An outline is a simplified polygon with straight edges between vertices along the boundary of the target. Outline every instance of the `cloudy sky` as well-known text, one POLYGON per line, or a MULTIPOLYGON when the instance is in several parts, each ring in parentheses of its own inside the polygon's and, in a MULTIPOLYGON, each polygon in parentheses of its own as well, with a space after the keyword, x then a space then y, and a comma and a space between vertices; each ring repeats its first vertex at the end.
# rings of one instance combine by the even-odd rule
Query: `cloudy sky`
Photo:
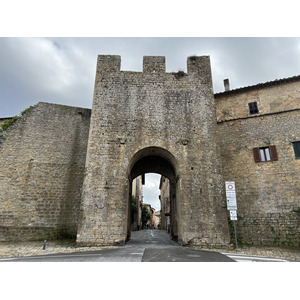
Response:
POLYGON ((223 80, 228 77, 232 89, 296 75, 300 75, 300 38, 161 38, 47 38, 43 37, 29 38, 19 38, 1 37, 0 45, 0 118, 15 115, 29 106, 42 101, 91 108, 97 57, 98 54, 112 54, 121 55, 121 70, 142 71, 142 61, 144 55, 161 55, 166 57, 166 68, 168 72, 186 71, 186 60, 189 55, 210 55, 213 80, 214 92, 224 91, 223 80))
MULTIPOLYGON (((146 55, 165 55, 167 72, 186 70, 186 60, 189 55, 210 55, 215 92, 223 91, 223 80, 229 78, 232 89, 300 74, 300 38, 293 38, 299 36, 299 9, 295 0, 281 1, 199 0, 171 1, 154 0, 148 1, 126 0, 10 0, 2 1, 0 10, 0 117, 14 116, 27 107, 40 101, 91 108, 92 103, 97 54, 116 54, 122 57, 122 70, 142 71, 142 57, 146 55)), ((189 285, 182 292, 176 288, 176 296, 192 297, 198 292, 198 282, 207 288, 207 295, 210 295, 212 290, 220 297, 230 299, 230 293, 227 298, 224 292, 228 284, 224 278, 227 278, 230 270, 227 268, 215 270, 213 265, 201 266, 206 272, 198 272, 196 277, 194 272, 182 272, 186 278, 187 274, 192 274, 189 285), (215 290, 216 279, 222 288, 215 290)), ((182 286, 182 276, 178 276, 178 267, 163 278, 167 284, 161 285, 159 292, 163 296, 170 296, 170 291, 164 286, 182 286)), ((116 265, 117 269, 112 268, 112 265, 100 266, 105 269, 100 280, 113 289, 115 274, 120 274, 120 265, 116 265)), ((99 292, 99 285, 95 285, 93 290, 89 281, 82 292, 75 289, 72 298, 85 297, 88 290, 90 296, 99 292)), ((150 195, 149 200, 145 197, 145 202, 159 197, 156 194, 158 183, 151 178, 145 180, 150 186, 143 189, 150 195)), ((248 280, 245 277, 236 278, 238 291, 242 291, 248 288, 248 280)), ((117 291, 117 296, 124 297, 124 290, 129 284, 123 280, 128 275, 128 267, 124 265, 125 276, 122 280, 126 284, 117 291)), ((57 290, 49 291, 48 286, 41 285, 44 290, 37 290, 39 296, 46 288, 48 294, 57 293, 57 290)), ((278 281, 277 271, 264 276, 278 281)), ((292 291, 290 287, 282 289, 280 296, 292 291)), ((24 288, 32 283, 23 279, 19 282, 24 283, 24 288)), ((249 273, 249 280, 253 282, 254 274, 249 273)), ((49 280, 38 283, 50 282, 56 275, 49 277, 49 280)), ((98 270, 93 279, 100 277, 98 270)), ((19 267, 14 274, 21 274, 19 267)), ((271 290, 265 289, 269 296, 271 290)), ((135 277, 144 281, 144 277, 135 277)), ((140 288, 145 288, 141 281, 140 288)), ((261 287, 258 280, 256 286, 261 287)), ((32 281, 32 276, 26 276, 32 281)), ((279 279, 282 287, 282 278, 279 279)), ((278 290, 273 291, 278 295, 278 290)), ((155 286, 157 292, 159 287, 155 286)))
POLYGON ((152 207, 157 210, 160 210, 160 202, 159 197, 160 193, 159 186, 160 180, 160 176, 159 174, 151 173, 147 173, 149 174, 145 174, 145 184, 143 187, 143 203, 151 204, 152 207))
MULTIPOLYGON (((166 57, 166 72, 186 71, 186 61, 188 56, 195 55, 210 55, 213 80, 214 92, 224 91, 223 80, 228 77, 232 89, 293 76, 300 74, 300 38, 274 38, 253 37, 241 38, 236 37, 228 38, 224 37, 214 38, 205 37, 201 38, 175 37, 140 38, 136 37, 128 38, 123 37, 117 38, 72 38, 60 37, 56 38, 38 37, 29 38, 1 37, 0 44, 0 117, 7 117, 19 114, 24 109, 41 101, 81 107, 91 108, 92 103, 97 54, 110 54, 121 55, 121 70, 142 71, 142 61, 144 55, 161 55, 166 57)), ((144 201, 150 203, 156 202, 155 208, 158 208, 158 178, 152 175, 146 181, 144 201)))
MULTIPOLYGON (((162 55, 166 57, 166 66, 167 72, 186 71, 186 60, 189 55, 209 55, 211 59, 214 92, 224 91, 223 80, 229 77, 231 89, 252 85, 272 80, 294 76, 300 74, 300 38, 206 38, 94 38, 48 38, 44 37, 28 38, 18 38, 2 37, 0 43, 0 118, 16 115, 26 108, 41 101, 81 107, 91 108, 92 103, 97 54, 112 54, 121 55, 121 70, 142 71, 142 60, 144 55, 162 55)), ((158 190, 159 176, 151 174, 146 179, 146 186, 144 186, 144 202, 153 204, 154 208, 159 209, 158 190)))
MULTIPOLYGON (((25 1, 12 0, 2 5, 0 16, 0 118, 16 115, 26 108, 41 101, 90 108, 92 104, 97 55, 102 54, 121 55, 121 70, 142 71, 143 56, 150 55, 166 56, 166 72, 186 71, 186 57, 193 55, 210 55, 214 92, 224 91, 223 80, 229 77, 231 89, 293 76, 300 74, 300 38, 294 38, 292 34, 298 31, 298 9, 293 9, 293 4, 278 6, 273 3, 271 11, 269 4, 254 0, 250 3, 240 7, 240 1, 231 0, 223 1, 212 0, 205 4, 190 0, 186 0, 183 6, 178 6, 175 2, 152 0, 150 5, 141 6, 139 1, 118 1, 112 0, 108 3, 86 0, 82 6, 80 1, 42 1, 31 0, 25 1), (288 36, 282 38, 275 36, 288 36)), ((144 188, 144 202, 151 203, 158 209, 158 192, 159 176, 151 174, 147 176, 144 188)))

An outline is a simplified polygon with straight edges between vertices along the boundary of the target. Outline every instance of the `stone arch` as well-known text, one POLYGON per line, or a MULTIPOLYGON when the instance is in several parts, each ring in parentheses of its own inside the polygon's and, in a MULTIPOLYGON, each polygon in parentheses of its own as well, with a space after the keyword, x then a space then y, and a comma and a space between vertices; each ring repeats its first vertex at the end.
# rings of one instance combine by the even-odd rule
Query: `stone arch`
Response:
MULTIPOLYGON (((176 159, 170 152, 165 149, 158 147, 148 147, 140 150, 134 154, 132 158, 128 167, 129 193, 129 200, 131 196, 131 184, 133 179, 140 175, 143 175, 147 173, 157 173, 166 177, 170 180, 170 193, 171 215, 170 214, 171 221, 170 236, 176 241, 178 237, 177 212, 177 203, 176 199, 177 191, 177 183, 179 176, 179 168, 178 163, 176 159)), ((130 237, 130 210, 129 210, 128 219, 127 234, 128 240, 130 237)))
POLYGON ((171 180, 175 180, 179 175, 179 168, 178 163, 176 159, 168 150, 158 147, 147 147, 140 150, 134 154, 130 162, 128 169, 128 175, 130 180, 139 175, 142 175, 141 168, 145 170, 144 174, 152 172, 154 173, 158 173, 167 177, 171 180))

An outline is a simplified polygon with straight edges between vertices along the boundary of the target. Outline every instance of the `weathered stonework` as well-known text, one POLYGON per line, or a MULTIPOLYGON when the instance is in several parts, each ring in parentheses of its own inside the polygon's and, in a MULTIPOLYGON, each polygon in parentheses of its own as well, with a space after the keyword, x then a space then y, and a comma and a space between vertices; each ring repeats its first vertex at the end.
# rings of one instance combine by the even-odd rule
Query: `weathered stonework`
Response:
POLYGON ((244 88, 233 90, 215 95, 216 103, 216 113, 218 122, 238 119, 243 118, 250 118, 259 115, 263 115, 272 114, 280 112, 288 112, 292 110, 299 109, 300 107, 299 86, 300 76, 296 76, 288 79, 278 80, 244 88), (259 113, 254 115, 249 115, 248 103, 257 101, 259 113))
POLYGON ((169 179, 163 176, 161 176, 159 190, 160 188, 160 193, 161 213, 161 221, 160 228, 169 232, 170 222, 170 215, 169 217, 170 211, 170 190, 169 179))
POLYGON ((172 234, 181 244, 214 244, 222 245, 230 243, 222 180, 220 158, 217 149, 215 132, 216 128, 214 99, 212 88, 209 57, 188 57, 188 73, 165 73, 164 57, 144 57, 144 72, 136 72, 120 71, 120 56, 99 56, 96 79, 86 165, 86 174, 83 189, 81 216, 77 238, 77 243, 90 245, 123 244, 131 234, 128 230, 128 200, 130 192, 131 180, 136 176, 150 171, 167 172, 173 183, 172 226, 172 234))
POLYGON ((39 103, 19 119, 4 132, 0 148, 0 239, 2 241, 49 239, 54 238, 75 237, 77 232, 78 211, 80 203, 88 134, 90 117, 90 110, 45 103, 39 103))
POLYGON ((221 151, 224 181, 236 181, 238 213, 237 229, 239 241, 244 244, 288 246, 300 247, 300 239, 300 160, 295 158, 292 142, 300 141, 300 81, 292 78, 292 80, 271 83, 219 94, 215 96, 216 100, 218 127, 218 139, 221 151), (279 160, 255 163, 252 149, 256 147, 267 147, 271 145, 276 145, 279 160), (249 101, 258 101, 259 114, 249 115, 248 105, 249 101))
POLYGON ((236 181, 238 213, 237 230, 239 241, 245 244, 300 247, 300 159, 295 158, 292 142, 300 141, 300 76, 230 91, 228 82, 226 92, 213 95, 209 57, 189 57, 187 61, 187 72, 165 73, 165 57, 144 57, 143 72, 120 71, 121 60, 119 56, 99 55, 92 110, 45 103, 39 103, 28 111, 6 130, 0 133, 0 241, 51 239, 67 237, 76 237, 78 245, 123 245, 130 236, 130 203, 133 179, 148 172, 159 173, 169 179, 170 191, 170 235, 184 245, 211 246, 227 246, 230 242, 231 224, 226 206, 224 181, 236 181), (252 148, 276 146, 278 159, 265 162, 255 162, 252 148), (250 115, 248 106, 249 102, 258 102, 258 112, 250 115))

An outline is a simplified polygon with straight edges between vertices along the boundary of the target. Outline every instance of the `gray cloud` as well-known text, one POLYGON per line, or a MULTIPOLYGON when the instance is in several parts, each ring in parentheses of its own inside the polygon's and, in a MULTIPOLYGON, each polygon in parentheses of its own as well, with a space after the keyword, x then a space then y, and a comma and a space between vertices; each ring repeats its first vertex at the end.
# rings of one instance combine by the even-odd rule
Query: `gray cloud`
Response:
MULTIPOLYGON (((186 71, 186 61, 188 56, 195 55, 210 55, 213 79, 214 93, 223 91, 223 79, 229 78, 232 89, 296 75, 300 75, 300 38, 185 38, 0 38, 0 117, 14 116, 27 107, 40 101, 91 108, 97 59, 97 54, 121 55, 121 70, 142 71, 142 60, 144 55, 161 55, 166 57, 166 72, 186 71)), ((144 190, 144 202, 150 204, 158 210, 160 206, 158 195, 159 174, 147 174, 144 190)))
POLYGON ((80 48, 71 43, 68 47, 62 43, 58 43, 54 40, 45 38, 2 38, 0 41, 1 52, 0 57, 0 63, 1 67, 0 74, 1 82, 0 89, 1 113, 2 117, 16 114, 21 110, 40 101, 64 104, 74 106, 81 106, 90 107, 92 102, 93 76, 93 68, 95 71, 95 62, 93 67, 90 61, 84 59, 80 51, 80 48))
POLYGON ((145 174, 145 185, 143 185, 143 203, 149 204, 154 208, 157 210, 160 210, 160 202, 159 198, 160 192, 159 187, 160 179, 160 175, 153 173, 149 173, 145 174))
POLYGON ((12 116, 29 106, 41 101, 91 108, 97 57, 98 54, 112 54, 121 55, 122 59, 121 70, 142 71, 142 58, 146 55, 161 55, 166 56, 166 66, 167 72, 186 71, 186 60, 189 55, 210 55, 212 69, 214 92, 223 91, 223 79, 229 78, 232 89, 282 78, 291 77, 300 73, 300 38, 171 38, 160 38, 0 38, 0 117, 12 116))

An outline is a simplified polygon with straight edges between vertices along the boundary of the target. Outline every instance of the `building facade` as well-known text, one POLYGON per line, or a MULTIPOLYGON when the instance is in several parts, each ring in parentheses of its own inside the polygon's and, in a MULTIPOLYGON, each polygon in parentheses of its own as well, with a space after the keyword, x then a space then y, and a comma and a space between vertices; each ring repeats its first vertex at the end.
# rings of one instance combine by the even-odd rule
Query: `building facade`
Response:
POLYGON ((218 128, 217 132, 222 161, 222 173, 225 181, 235 181, 236 185, 238 213, 237 232, 241 243, 252 244, 290 246, 299 246, 300 228, 299 224, 300 190, 300 162, 299 158, 300 134, 300 76, 279 80, 240 89, 226 91, 215 95, 218 128))
POLYGON ((131 214, 131 229, 132 231, 136 231, 141 229, 142 206, 143 201, 142 184, 142 176, 137 176, 132 182, 132 193, 131 214))
POLYGON ((161 220, 160 229, 169 231, 170 233, 170 214, 171 216, 170 209, 170 186, 169 179, 164 176, 161 176, 159 188, 160 189, 160 193, 161 213, 161 220))

